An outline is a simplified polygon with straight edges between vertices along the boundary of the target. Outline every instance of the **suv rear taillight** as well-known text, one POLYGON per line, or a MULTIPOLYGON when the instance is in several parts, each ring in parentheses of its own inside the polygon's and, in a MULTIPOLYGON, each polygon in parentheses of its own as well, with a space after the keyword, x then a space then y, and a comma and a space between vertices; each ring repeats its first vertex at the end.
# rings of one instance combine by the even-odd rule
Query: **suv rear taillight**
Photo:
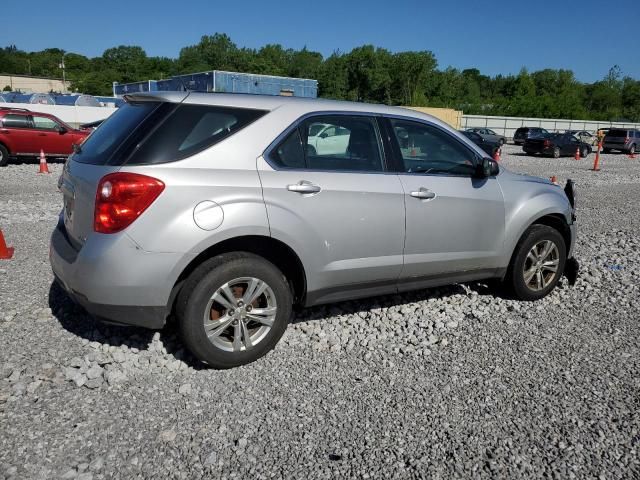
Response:
POLYGON ((109 234, 118 232, 126 228, 138 218, 155 200, 165 188, 164 182, 154 178, 139 174, 124 172, 120 172, 107 175, 100 180, 97 188, 95 204, 94 225, 94 232, 109 234))

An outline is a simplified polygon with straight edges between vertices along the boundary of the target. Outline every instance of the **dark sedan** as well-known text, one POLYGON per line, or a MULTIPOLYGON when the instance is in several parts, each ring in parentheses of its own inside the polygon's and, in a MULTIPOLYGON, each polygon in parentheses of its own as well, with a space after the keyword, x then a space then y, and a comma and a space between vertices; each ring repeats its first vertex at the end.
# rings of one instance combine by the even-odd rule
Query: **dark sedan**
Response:
POLYGON ((548 134, 543 137, 526 139, 522 150, 528 154, 539 154, 548 155, 558 159, 561 156, 574 156, 577 149, 583 159, 592 152, 592 147, 588 144, 579 140, 573 135, 566 133, 560 133, 556 134, 548 134))
POLYGON ((471 140, 471 141, 477 145, 489 155, 493 157, 495 151, 499 149, 502 144, 497 141, 493 141, 487 138, 483 137, 477 133, 468 130, 466 131, 461 131, 461 133, 471 140))
POLYGON ((501 146, 506 142, 506 138, 502 135, 497 134, 496 132, 490 129, 486 128, 475 127, 473 128, 469 128, 465 131, 475 133, 479 135, 486 140, 493 142, 497 142, 501 146))

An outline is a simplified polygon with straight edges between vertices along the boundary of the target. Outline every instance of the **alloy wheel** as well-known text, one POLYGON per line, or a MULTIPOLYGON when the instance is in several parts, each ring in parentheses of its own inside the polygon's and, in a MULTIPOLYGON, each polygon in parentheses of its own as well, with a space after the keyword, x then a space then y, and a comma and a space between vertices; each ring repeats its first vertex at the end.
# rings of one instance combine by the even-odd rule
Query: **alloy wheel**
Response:
POLYGON ((553 282, 558 273, 559 261, 559 251, 555 243, 550 240, 542 240, 534 245, 528 253, 524 263, 523 270, 524 283, 530 290, 539 291, 545 288, 553 282))
POLYGON ((250 350, 262 341, 267 335, 273 326, 277 312, 277 304, 275 295, 271 287, 265 281, 252 277, 240 277, 232 280, 219 287, 212 296, 206 306, 203 319, 205 333, 208 339, 215 347, 228 352, 238 352, 250 350))

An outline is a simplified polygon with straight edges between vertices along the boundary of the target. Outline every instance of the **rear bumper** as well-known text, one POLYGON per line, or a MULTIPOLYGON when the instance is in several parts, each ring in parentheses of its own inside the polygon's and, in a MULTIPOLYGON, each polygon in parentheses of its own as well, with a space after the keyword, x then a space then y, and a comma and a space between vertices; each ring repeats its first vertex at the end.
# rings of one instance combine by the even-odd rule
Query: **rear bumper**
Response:
POLYGON ((547 155, 552 155, 553 153, 553 148, 547 148, 533 147, 529 145, 524 145, 522 150, 526 153, 531 153, 547 155))
POLYGON ((50 246, 50 263, 57 281, 73 300, 82 306, 95 317, 114 323, 140 326, 150 328, 162 328, 170 311, 170 296, 173 286, 173 282, 170 276, 181 256, 180 254, 154 253, 145 252, 125 234, 103 235, 99 234, 91 235, 79 251, 75 250, 67 238, 63 225, 59 224, 52 234, 50 246))

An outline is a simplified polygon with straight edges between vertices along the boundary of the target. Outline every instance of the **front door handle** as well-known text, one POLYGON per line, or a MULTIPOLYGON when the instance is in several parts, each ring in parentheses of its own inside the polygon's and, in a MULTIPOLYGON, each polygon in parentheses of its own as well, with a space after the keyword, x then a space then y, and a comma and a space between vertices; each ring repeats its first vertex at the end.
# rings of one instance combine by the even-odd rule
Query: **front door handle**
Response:
POLYGON ((437 196, 436 195, 435 193, 423 187, 422 186, 419 190, 410 192, 410 195, 415 198, 424 199, 433 199, 437 196))
POLYGON ((304 194, 317 193, 321 191, 321 187, 306 181, 300 181, 299 183, 287 185, 287 190, 290 191, 304 194))

